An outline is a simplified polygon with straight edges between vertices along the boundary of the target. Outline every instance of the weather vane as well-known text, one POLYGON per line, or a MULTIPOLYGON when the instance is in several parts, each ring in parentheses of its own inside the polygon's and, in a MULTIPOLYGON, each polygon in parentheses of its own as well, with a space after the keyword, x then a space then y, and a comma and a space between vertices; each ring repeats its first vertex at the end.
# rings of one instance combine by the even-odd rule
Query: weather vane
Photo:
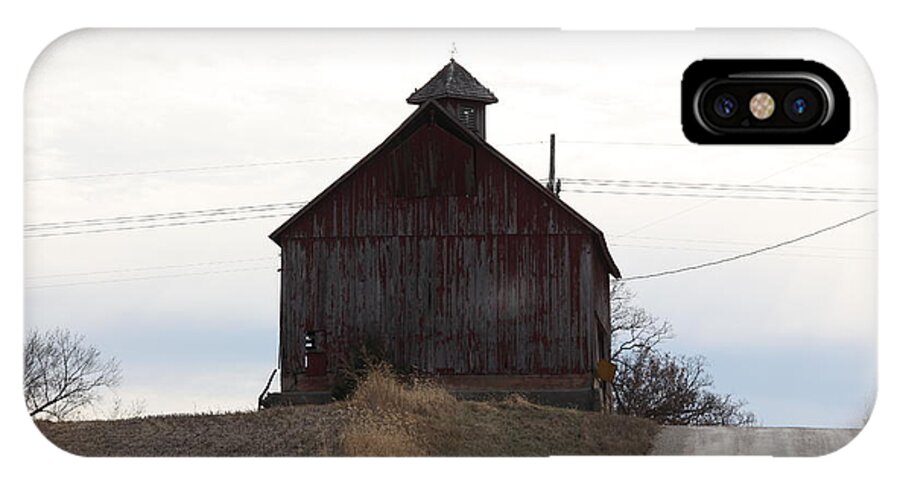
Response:
POLYGON ((452 42, 452 46, 450 52, 451 61, 455 56, 458 52, 455 42, 452 42))

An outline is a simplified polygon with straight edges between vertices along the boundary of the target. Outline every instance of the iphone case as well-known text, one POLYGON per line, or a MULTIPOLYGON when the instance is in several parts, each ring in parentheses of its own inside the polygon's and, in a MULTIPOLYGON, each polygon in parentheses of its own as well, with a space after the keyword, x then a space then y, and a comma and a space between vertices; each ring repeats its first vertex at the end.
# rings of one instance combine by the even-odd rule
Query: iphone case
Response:
POLYGON ((876 387, 876 101, 873 79, 860 53, 837 35, 817 30, 700 30, 689 32, 584 32, 541 30, 138 30, 86 29, 61 36, 38 57, 27 80, 25 159, 25 398, 38 429, 59 448, 84 455, 436 455, 705 454, 803 456, 828 454, 848 443, 864 425, 874 404, 876 387), (851 130, 835 145, 695 145, 684 138, 681 121, 681 75, 695 60, 710 59, 811 59, 837 72, 849 91, 851 130))

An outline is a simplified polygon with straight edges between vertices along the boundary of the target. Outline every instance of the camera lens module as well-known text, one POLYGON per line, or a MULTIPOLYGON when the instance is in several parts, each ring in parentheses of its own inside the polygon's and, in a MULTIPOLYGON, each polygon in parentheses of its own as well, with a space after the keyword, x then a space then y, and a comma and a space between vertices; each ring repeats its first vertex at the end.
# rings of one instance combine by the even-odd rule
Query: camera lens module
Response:
POLYGON ((849 130, 849 97, 842 81, 833 71, 821 64, 805 60, 777 59, 708 59, 695 61, 685 70, 682 80, 682 124, 686 137, 695 143, 726 144, 754 143, 759 144, 833 144, 845 138, 849 130))

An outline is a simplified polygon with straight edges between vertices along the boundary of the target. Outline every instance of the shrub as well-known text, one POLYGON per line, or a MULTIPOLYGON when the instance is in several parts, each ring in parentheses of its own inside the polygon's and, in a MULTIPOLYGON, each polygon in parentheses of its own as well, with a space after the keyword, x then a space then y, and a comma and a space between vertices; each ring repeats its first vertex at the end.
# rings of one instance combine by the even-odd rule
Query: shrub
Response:
POLYGON ((382 362, 372 365, 352 396, 352 403, 360 407, 372 410, 403 412, 419 414, 437 414, 451 410, 457 405, 457 400, 448 392, 430 380, 412 376, 403 378, 394 373, 389 364, 382 362))
POLYGON ((362 342, 350 349, 347 357, 340 359, 336 373, 335 384, 332 390, 332 396, 338 400, 344 400, 350 398, 362 380, 375 365, 386 362, 385 350, 381 343, 367 336, 362 342))
POLYGON ((395 373, 388 363, 378 362, 370 365, 366 371, 358 376, 358 384, 348 403, 347 409, 352 416, 341 440, 343 454, 357 456, 406 456, 427 455, 427 445, 435 443, 428 433, 433 430, 434 423, 455 414, 458 408, 458 402, 450 393, 430 381, 413 376, 404 377, 395 373))

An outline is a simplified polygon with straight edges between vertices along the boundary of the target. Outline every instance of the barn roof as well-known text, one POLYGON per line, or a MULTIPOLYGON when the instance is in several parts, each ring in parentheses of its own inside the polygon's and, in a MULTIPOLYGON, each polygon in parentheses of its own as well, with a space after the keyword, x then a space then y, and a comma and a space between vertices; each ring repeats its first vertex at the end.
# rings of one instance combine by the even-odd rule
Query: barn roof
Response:
POLYGON ((307 212, 311 210, 321 201, 357 172, 364 165, 395 142, 411 124, 417 123, 428 115, 432 116, 439 115, 442 121, 454 126, 454 132, 476 145, 482 146, 513 171, 520 175, 524 180, 533 185, 538 194, 544 195, 550 203, 557 206, 570 214, 593 234, 600 247, 603 258, 613 276, 617 278, 621 277, 620 271, 613 260, 608 248, 603 232, 582 216, 575 210, 560 199, 483 139, 461 124, 455 117, 433 100, 428 100, 418 108, 394 131, 385 140, 318 195, 310 201, 271 234, 268 236, 281 247, 281 235, 292 225, 307 212))
POLYGON ((433 99, 444 98, 455 98, 478 101, 489 104, 495 103, 499 101, 490 90, 483 85, 463 67, 451 58, 450 62, 446 65, 422 87, 414 91, 407 99, 407 103, 419 105, 433 99))

